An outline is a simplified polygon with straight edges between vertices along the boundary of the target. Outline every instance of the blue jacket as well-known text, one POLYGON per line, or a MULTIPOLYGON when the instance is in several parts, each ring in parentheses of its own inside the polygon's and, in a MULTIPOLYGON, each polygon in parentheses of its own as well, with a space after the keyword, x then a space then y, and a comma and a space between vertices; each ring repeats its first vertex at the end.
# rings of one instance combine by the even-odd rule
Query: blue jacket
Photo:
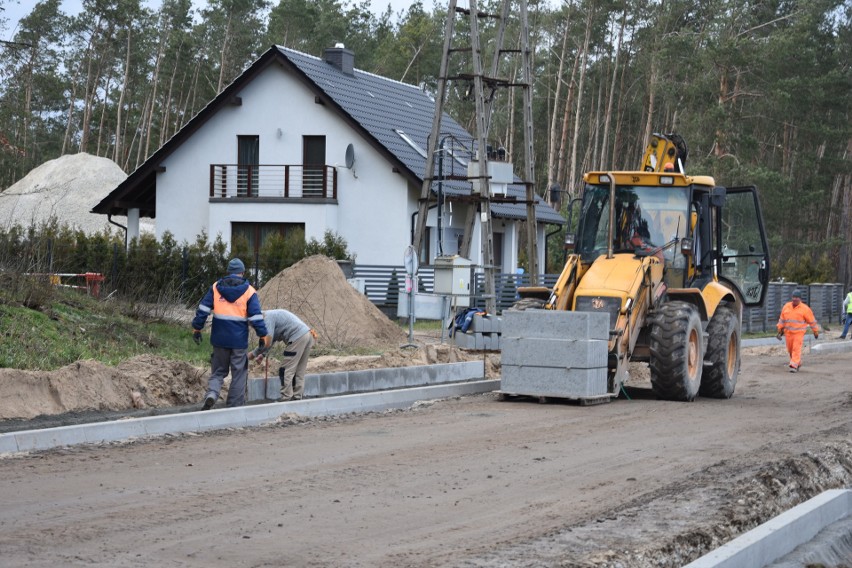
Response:
POLYGON ((235 275, 231 275, 217 281, 208 291, 199 304, 192 326, 196 331, 203 328, 209 315, 213 316, 210 343, 216 347, 234 349, 246 349, 248 345, 248 325, 252 324, 258 336, 267 336, 268 332, 264 322, 259 299, 255 290, 246 279, 235 275))

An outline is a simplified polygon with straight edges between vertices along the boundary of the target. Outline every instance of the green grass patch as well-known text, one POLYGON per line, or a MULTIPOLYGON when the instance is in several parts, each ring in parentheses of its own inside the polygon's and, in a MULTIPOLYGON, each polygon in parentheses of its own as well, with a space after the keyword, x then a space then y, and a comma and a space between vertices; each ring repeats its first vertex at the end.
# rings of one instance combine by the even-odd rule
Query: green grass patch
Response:
POLYGON ((28 307, 6 296, 0 306, 0 367, 33 370, 53 370, 81 360, 91 359, 112 365, 141 354, 154 354, 168 359, 183 360, 196 365, 209 364, 210 349, 194 345, 186 325, 161 321, 142 320, 124 313, 122 302, 102 302, 86 296, 77 291, 57 288, 37 306, 28 307))
POLYGON ((742 334, 742 339, 755 339, 775 337, 776 333, 774 330, 763 332, 747 332, 742 334))
MULTIPOLYGON (((416 319, 413 327, 415 331, 425 332, 432 331, 440 331, 442 326, 442 322, 438 320, 434 320, 416 319)), ((399 319, 397 322, 401 329, 407 331, 409 328, 409 323, 403 319, 399 319)))

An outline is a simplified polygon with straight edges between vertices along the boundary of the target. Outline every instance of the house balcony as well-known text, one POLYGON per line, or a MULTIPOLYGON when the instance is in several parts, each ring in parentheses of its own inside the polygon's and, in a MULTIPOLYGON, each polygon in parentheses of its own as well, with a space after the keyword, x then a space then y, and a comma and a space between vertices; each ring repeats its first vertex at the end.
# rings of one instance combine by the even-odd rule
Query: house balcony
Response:
POLYGON ((260 165, 210 164, 210 198, 250 198, 337 199, 337 170, 333 166, 323 165, 260 165))

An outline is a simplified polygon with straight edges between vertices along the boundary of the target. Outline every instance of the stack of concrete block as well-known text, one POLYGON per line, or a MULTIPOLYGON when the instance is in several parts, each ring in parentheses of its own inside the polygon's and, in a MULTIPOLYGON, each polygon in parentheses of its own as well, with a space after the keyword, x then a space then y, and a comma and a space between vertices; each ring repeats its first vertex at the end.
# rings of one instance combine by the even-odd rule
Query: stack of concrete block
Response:
POLYGON ((508 394, 575 399, 593 398, 607 395, 607 365, 609 330, 609 315, 605 313, 575 312, 543 310, 505 311, 502 319, 501 392, 508 394))
POLYGON ((454 332, 454 339, 456 346, 463 349, 478 350, 501 350, 501 318, 491 315, 475 314, 468 332, 464 333, 458 330, 454 332))

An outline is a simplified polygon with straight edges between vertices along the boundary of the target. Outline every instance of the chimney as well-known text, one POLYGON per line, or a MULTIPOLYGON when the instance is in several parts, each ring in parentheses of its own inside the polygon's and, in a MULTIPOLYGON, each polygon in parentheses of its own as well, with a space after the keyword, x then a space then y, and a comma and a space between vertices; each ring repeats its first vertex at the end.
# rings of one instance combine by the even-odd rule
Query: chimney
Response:
POLYGON ((354 52, 345 48, 343 43, 338 43, 332 48, 325 48, 323 58, 325 61, 344 73, 351 76, 354 75, 354 52))

